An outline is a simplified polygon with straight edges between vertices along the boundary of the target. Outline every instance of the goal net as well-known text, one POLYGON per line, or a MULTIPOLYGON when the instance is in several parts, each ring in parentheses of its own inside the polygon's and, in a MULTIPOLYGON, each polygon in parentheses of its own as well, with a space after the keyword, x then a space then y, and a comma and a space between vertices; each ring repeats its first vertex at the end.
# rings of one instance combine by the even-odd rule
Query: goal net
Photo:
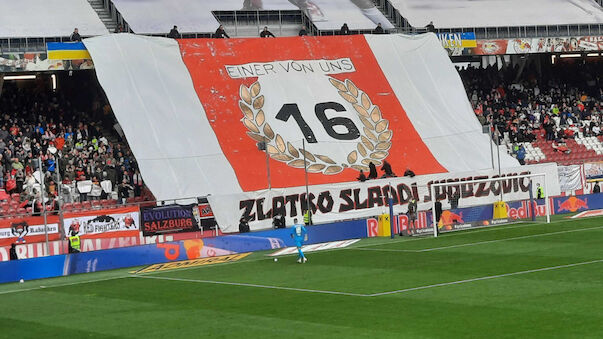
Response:
POLYGON ((427 220, 429 227, 419 233, 432 234, 437 237, 439 233, 449 232, 459 230, 498 225, 522 221, 541 222, 550 222, 550 205, 547 193, 547 179, 545 173, 508 176, 496 178, 439 183, 430 184, 431 200, 431 209, 427 214, 427 220))

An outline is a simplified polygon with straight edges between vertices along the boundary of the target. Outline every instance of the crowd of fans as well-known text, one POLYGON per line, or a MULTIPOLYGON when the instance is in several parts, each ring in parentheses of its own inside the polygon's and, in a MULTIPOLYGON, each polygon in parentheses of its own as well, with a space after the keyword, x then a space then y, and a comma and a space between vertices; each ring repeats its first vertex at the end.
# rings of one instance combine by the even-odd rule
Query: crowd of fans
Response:
POLYGON ((534 142, 540 134, 548 140, 557 143, 567 138, 572 138, 580 131, 586 136, 600 136, 602 128, 603 94, 601 74, 603 74, 603 62, 596 60, 561 62, 539 70, 535 63, 520 70, 520 66, 510 67, 499 70, 497 66, 479 69, 471 68, 459 71, 465 85, 469 99, 478 118, 482 125, 493 124, 500 132, 500 138, 507 132, 510 143, 534 142))
MULTIPOLYGON (((51 92, 43 86, 19 88, 13 83, 6 82, 0 95, 0 185, 8 195, 18 194, 22 207, 31 206, 36 209, 35 203, 42 200, 41 189, 46 191, 45 198, 54 204, 62 194, 64 200, 74 201, 81 200, 111 198, 116 191, 120 199, 133 195, 140 196, 142 188, 142 180, 135 159, 130 150, 113 128, 114 120, 111 110, 100 93, 94 93, 95 100, 90 100, 90 96, 80 95, 87 89, 78 82, 78 89, 51 92), (92 181, 90 193, 81 193, 76 186, 76 181, 92 181), (59 191, 60 186, 70 187, 71 194, 59 191)), ((89 91, 99 91, 90 86, 89 91)))

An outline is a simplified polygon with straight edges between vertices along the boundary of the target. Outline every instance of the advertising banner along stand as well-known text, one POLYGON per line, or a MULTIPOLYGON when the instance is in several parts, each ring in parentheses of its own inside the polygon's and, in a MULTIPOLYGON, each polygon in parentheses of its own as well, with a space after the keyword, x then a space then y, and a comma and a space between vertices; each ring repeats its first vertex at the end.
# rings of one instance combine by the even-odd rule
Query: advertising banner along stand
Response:
POLYGON ((183 205, 175 204, 171 205, 156 207, 141 207, 141 229, 144 236, 150 236, 165 233, 174 233, 199 231, 199 208, 197 204, 183 205))

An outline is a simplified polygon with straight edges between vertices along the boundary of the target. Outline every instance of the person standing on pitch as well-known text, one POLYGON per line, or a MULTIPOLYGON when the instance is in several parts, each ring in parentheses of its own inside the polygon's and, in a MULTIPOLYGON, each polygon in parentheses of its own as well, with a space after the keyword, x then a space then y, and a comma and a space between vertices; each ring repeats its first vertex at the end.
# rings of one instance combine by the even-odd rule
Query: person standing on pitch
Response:
POLYGON ((302 250, 303 242, 308 240, 307 231, 304 225, 298 223, 297 217, 294 220, 294 224, 291 230, 291 236, 294 240, 299 253, 297 263, 306 263, 307 259, 304 254, 302 250))

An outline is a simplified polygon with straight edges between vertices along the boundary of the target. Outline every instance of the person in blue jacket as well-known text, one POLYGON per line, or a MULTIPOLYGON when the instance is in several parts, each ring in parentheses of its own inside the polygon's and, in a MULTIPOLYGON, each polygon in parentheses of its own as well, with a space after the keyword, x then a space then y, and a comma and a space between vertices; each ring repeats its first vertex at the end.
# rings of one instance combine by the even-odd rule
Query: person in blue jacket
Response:
POLYGON ((297 263, 306 263, 307 259, 304 254, 302 250, 303 242, 307 240, 307 231, 304 225, 298 223, 297 217, 294 220, 294 224, 291 229, 291 236, 294 240, 299 253, 297 263))

